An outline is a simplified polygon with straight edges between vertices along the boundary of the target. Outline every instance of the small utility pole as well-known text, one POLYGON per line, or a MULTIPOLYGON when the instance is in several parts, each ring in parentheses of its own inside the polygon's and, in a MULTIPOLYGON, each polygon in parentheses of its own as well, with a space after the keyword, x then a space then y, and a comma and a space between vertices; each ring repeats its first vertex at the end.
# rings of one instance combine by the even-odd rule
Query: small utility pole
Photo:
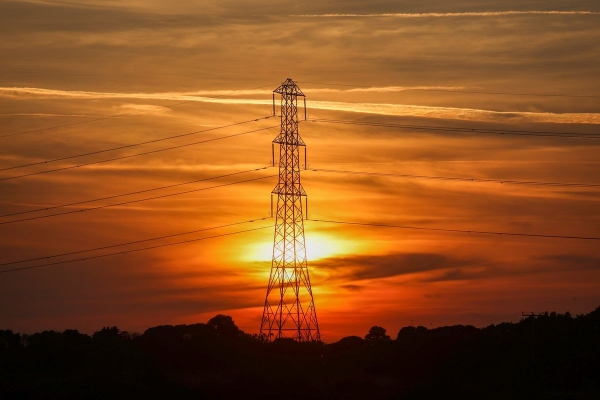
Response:
POLYGON ((532 312, 527 314, 527 313, 522 312, 522 316, 525 317, 531 317, 532 319, 532 336, 531 349, 531 353, 532 363, 535 358, 535 319, 543 315, 544 314, 537 314, 532 312))

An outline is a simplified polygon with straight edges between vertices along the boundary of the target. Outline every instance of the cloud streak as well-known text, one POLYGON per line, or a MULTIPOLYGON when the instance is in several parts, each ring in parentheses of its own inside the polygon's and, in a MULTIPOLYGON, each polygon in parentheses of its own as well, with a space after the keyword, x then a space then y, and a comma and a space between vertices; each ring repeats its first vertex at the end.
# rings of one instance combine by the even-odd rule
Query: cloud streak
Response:
MULTIPOLYGON (((584 124, 600 124, 600 113, 563 113, 541 112, 507 111, 497 111, 467 108, 426 106, 405 104, 375 103, 359 103, 324 101, 311 101, 308 106, 312 109, 393 116, 492 122, 520 122, 543 123, 584 124)), ((87 99, 124 99, 186 101, 193 101, 211 103, 251 105, 270 105, 272 100, 265 100, 224 97, 226 96, 266 94, 271 92, 254 90, 173 92, 155 93, 129 93, 73 91, 33 88, 16 88, 0 87, 0 97, 31 97, 54 98, 87 99)), ((363 91, 393 91, 406 90, 407 88, 393 86, 355 89, 350 90, 363 91)), ((315 89, 333 91, 338 89, 315 89)))
MULTIPOLYGON (((379 279, 397 276, 424 273, 434 271, 477 266, 484 264, 484 260, 455 258, 443 254, 431 253, 394 253, 382 255, 361 255, 323 259, 313 263, 316 268, 327 271, 339 279, 352 282, 373 279, 379 279)), ((357 288, 349 287, 349 289, 356 290, 357 288)))
POLYGON ((260 95, 272 92, 269 90, 209 90, 198 91, 176 92, 150 93, 128 93, 106 92, 78 91, 71 91, 51 89, 24 87, 0 87, 0 96, 9 98, 22 97, 31 97, 56 98, 60 97, 78 99, 141 99, 164 100, 191 100, 206 101, 210 99, 201 96, 219 96, 260 95))
MULTIPOLYGON (((230 96, 265 95, 273 93, 271 89, 227 90, 205 90, 178 92, 146 93, 127 93, 105 92, 79 91, 69 91, 54 89, 50 89, 26 87, 0 87, 0 96, 11 98, 22 96, 50 97, 64 97, 86 99, 105 99, 124 98, 174 100, 194 99, 198 97, 207 96, 219 97, 230 96)), ((372 87, 363 87, 348 89, 326 88, 311 88, 303 90, 312 93, 390 93, 417 90, 460 90, 465 88, 461 86, 376 86, 372 87)))
POLYGON ((600 15, 600 12, 590 11, 535 11, 505 11, 483 12, 459 12, 437 13, 380 13, 358 14, 347 13, 341 14, 337 13, 323 14, 306 14, 290 15, 291 17, 314 18, 373 18, 382 17, 405 18, 443 18, 466 17, 494 17, 509 16, 532 15, 600 15))
POLYGON ((496 111, 466 108, 425 106, 401 104, 327 102, 316 101, 309 104, 311 108, 336 111, 394 116, 461 120, 472 121, 499 122, 522 122, 547 123, 592 124, 600 124, 600 113, 552 113, 548 112, 496 111))
POLYGON ((76 114, 66 114, 44 113, 2 113, 4 114, 0 114, 0 117, 15 116, 23 116, 44 117, 99 117, 98 115, 76 114))

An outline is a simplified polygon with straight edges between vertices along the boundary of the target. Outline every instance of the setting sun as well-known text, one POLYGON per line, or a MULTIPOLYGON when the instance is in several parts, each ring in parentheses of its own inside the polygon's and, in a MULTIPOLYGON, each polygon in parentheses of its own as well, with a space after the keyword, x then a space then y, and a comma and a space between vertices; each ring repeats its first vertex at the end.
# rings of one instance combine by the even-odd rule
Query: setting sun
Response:
MULTIPOLYGON (((350 240, 338 238, 330 234, 318 233, 312 233, 305 228, 307 255, 307 260, 309 264, 313 261, 325 258, 340 256, 347 254, 351 254, 358 248, 362 246, 360 244, 350 240)), ((244 255, 244 261, 254 262, 259 261, 271 261, 273 253, 273 241, 268 242, 263 242, 249 246, 248 250, 244 255)))

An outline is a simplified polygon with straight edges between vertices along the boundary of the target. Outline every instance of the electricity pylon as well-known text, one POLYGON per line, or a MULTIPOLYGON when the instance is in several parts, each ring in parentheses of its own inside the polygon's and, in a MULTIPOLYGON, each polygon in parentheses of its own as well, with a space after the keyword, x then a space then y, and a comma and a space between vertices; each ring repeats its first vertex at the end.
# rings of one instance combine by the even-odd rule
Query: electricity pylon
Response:
MULTIPOLYGON (((320 335, 307 264, 302 197, 307 198, 300 181, 300 161, 299 148, 304 146, 306 163, 306 147, 298 132, 298 112, 297 101, 299 96, 305 100, 305 96, 293 80, 288 79, 273 92, 273 111, 275 115, 275 93, 281 94, 281 131, 273 141, 273 164, 274 162, 274 144, 279 143, 279 180, 271 195, 277 195, 277 201, 272 264, 263 313, 260 334, 264 339, 269 341, 279 338, 292 338, 298 341, 320 341, 320 335)), ((306 103, 304 103, 305 117, 306 119, 306 103)))

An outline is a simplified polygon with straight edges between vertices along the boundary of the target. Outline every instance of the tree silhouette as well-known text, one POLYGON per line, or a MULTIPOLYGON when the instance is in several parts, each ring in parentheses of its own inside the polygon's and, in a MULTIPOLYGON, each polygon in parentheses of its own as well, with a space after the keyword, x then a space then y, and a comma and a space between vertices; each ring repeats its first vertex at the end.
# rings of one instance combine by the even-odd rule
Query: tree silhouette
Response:
POLYGON ((263 398, 267 386, 272 393, 288 393, 290 376, 294 377, 298 391, 288 395, 289 399, 301 397, 340 399, 444 398, 451 392, 453 397, 497 400, 513 398, 600 399, 600 312, 598 308, 591 313, 574 317, 569 314, 546 313, 514 323, 502 323, 482 328, 459 325, 427 329, 423 327, 405 327, 399 331, 397 340, 391 340, 383 327, 373 326, 365 337, 350 336, 330 344, 279 339, 266 343, 240 330, 229 316, 217 315, 207 323, 174 326, 166 325, 149 328, 143 335, 131 335, 114 327, 106 327, 89 336, 70 329, 64 332, 48 331, 27 335, 0 330, 0 399, 133 399, 198 399, 263 398), (535 320, 535 353, 532 358, 532 326, 535 320))
POLYGON ((105 344, 113 344, 118 343, 130 337, 126 331, 121 331, 115 326, 112 327, 105 327, 100 330, 95 332, 92 336, 92 338, 95 342, 105 344))
POLYGON ((230 337, 234 337, 239 336, 241 332, 234 322, 232 317, 219 314, 212 318, 208 321, 207 325, 215 331, 217 335, 222 336, 230 337))
POLYGON ((386 335, 386 329, 383 328, 379 326, 374 326, 370 328, 369 333, 365 336, 365 340, 370 343, 377 343, 389 341, 391 340, 389 335, 386 335))

